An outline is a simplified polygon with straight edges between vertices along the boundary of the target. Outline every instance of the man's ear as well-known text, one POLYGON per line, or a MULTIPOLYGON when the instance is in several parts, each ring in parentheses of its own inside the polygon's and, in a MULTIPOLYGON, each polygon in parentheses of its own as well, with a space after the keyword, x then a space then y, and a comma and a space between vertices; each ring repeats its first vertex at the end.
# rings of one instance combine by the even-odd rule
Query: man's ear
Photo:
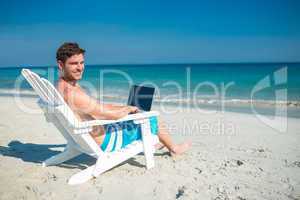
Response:
POLYGON ((58 60, 57 63, 60 71, 63 71, 64 65, 64 63, 62 61, 58 60))

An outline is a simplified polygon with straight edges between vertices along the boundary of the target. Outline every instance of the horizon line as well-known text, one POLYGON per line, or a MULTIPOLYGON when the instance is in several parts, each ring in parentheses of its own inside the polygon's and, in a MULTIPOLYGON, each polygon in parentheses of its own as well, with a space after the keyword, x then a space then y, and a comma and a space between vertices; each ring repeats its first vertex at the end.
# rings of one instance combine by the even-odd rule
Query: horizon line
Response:
MULTIPOLYGON (((299 63, 300 65, 300 61, 264 61, 260 62, 256 61, 252 61, 248 62, 188 62, 184 63, 186 62, 171 63, 173 62, 167 63, 168 62, 164 63, 165 62, 159 63, 115 63, 89 64, 84 64, 87 66, 106 65, 111 66, 120 65, 118 66, 127 65, 172 65, 195 65, 214 64, 297 64, 299 63)), ((54 65, 32 65, 8 66, 0 66, 0 68, 25 68, 23 67, 37 68, 42 67, 40 68, 48 67, 52 67, 56 66, 56 64, 54 65)))

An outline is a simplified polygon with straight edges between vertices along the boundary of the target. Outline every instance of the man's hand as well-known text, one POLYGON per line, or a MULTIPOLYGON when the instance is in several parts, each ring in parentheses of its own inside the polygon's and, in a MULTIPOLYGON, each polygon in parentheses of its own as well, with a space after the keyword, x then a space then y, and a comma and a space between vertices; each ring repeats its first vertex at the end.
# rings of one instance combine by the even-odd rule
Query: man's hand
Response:
POLYGON ((129 113, 131 114, 136 113, 140 112, 139 111, 138 107, 134 106, 128 106, 128 107, 130 111, 129 113))

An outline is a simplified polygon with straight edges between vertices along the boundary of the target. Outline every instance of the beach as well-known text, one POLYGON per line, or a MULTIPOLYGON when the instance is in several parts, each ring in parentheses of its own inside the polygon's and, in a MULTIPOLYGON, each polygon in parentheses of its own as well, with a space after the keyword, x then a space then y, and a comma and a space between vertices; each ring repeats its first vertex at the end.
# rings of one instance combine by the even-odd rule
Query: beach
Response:
POLYGON ((300 200, 300 15, 300 0, 252 1, 64 1, 13 1, 1 1, 0 24, 0 154, 0 200, 213 200, 300 200), (157 142, 156 134, 167 148, 157 142), (166 128, 172 139, 164 134, 166 128), (100 124, 104 127, 94 127, 100 124))
POLYGON ((30 114, 23 111, 17 104, 12 95, 1 95, 0 100, 0 200, 13 199, 111 199, 254 199, 300 199, 300 118, 288 118, 288 128, 286 132, 278 132, 259 120, 255 115, 251 114, 231 112, 217 112, 209 114, 193 109, 180 109, 175 113, 170 113, 174 107, 167 107, 169 113, 158 107, 152 108, 161 112, 161 118, 169 125, 171 134, 175 141, 191 140, 193 144, 192 148, 184 155, 174 158, 170 157, 166 149, 155 151, 155 167, 149 170, 145 169, 145 160, 143 155, 138 155, 92 180, 80 185, 73 186, 67 185, 67 180, 75 173, 95 163, 95 159, 85 154, 57 166, 42 167, 42 161, 62 151, 65 145, 64 139, 54 126, 47 123, 36 102, 38 98, 29 95, 22 97, 22 103, 28 107, 34 109, 38 113, 30 114))

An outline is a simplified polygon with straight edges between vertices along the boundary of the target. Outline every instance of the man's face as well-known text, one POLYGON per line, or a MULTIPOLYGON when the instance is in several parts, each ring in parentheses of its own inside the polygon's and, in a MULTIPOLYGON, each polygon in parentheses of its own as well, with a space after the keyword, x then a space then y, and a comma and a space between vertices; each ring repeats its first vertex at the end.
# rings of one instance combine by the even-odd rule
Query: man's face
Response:
POLYGON ((82 77, 83 72, 84 68, 84 55, 82 54, 76 54, 78 55, 74 55, 69 58, 63 63, 60 61, 58 61, 58 65, 61 71, 62 70, 64 71, 63 75, 65 79, 73 81, 77 81, 81 79, 82 77))

